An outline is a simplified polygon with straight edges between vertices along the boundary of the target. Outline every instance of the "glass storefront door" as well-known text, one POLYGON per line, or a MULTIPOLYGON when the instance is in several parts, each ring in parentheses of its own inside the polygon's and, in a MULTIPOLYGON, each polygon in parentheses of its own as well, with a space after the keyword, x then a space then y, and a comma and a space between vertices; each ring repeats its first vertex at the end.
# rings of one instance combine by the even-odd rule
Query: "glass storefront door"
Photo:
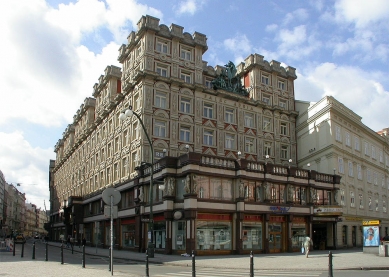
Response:
POLYGON ((270 253, 277 253, 282 252, 282 223, 270 223, 269 226, 269 249, 270 253))

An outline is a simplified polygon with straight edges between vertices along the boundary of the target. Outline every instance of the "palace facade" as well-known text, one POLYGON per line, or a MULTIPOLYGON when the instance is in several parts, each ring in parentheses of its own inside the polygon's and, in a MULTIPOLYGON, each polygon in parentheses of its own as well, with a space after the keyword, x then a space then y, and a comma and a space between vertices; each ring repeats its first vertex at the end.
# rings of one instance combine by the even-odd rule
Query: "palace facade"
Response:
POLYGON ((118 214, 113 226, 115 247, 136 251, 145 251, 150 236, 157 251, 170 254, 189 253, 195 249, 198 254, 263 253, 299 251, 303 238, 315 231, 315 218, 320 218, 326 225, 327 234, 323 248, 336 248, 336 223, 343 212, 335 197, 340 181, 340 176, 297 167, 296 120, 294 85, 296 76, 294 67, 282 67, 278 61, 267 62, 262 55, 252 54, 237 66, 230 62, 223 66, 210 67, 201 57, 208 48, 206 35, 196 32, 191 36, 180 26, 173 24, 169 27, 159 24, 159 19, 144 15, 138 23, 138 30, 129 34, 127 44, 120 47, 118 59, 123 67, 108 66, 93 88, 93 96, 85 100, 55 147, 56 161, 50 161, 51 239, 58 240, 66 236, 85 237, 90 245, 106 246, 110 244, 110 221, 104 214, 103 190, 112 186, 121 193, 121 200, 118 205, 118 214), (119 114, 130 106, 141 120, 134 116, 120 122, 119 114), (152 235, 148 234, 152 210, 152 235), (153 187, 149 185, 153 175, 153 187))

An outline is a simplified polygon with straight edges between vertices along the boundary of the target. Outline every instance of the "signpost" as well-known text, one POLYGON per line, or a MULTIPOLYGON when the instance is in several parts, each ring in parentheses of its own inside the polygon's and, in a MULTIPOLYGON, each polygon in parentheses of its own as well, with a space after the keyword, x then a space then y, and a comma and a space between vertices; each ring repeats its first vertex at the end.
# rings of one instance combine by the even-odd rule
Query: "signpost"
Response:
POLYGON ((111 244, 110 251, 110 255, 111 275, 113 275, 113 217, 114 205, 116 205, 120 202, 121 198, 121 195, 119 191, 111 187, 109 187, 104 190, 102 194, 103 201, 108 205, 110 205, 110 228, 111 226, 110 233, 110 246, 111 244))

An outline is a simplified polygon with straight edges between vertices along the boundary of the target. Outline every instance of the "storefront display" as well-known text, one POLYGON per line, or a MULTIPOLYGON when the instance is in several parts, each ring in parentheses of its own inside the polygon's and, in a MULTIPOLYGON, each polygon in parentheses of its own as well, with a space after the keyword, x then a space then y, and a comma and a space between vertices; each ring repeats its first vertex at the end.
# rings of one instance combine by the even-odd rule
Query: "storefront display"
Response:
POLYGON ((260 222, 243 222, 242 229, 242 233, 243 249, 261 249, 263 248, 262 243, 262 223, 260 222))
POLYGON ((186 222, 184 221, 177 221, 173 222, 173 240, 172 238, 173 248, 175 250, 185 250, 186 248, 186 222))
POLYGON ((198 219, 196 223, 196 249, 201 250, 232 250, 231 236, 232 224, 230 215, 204 214, 199 214, 198 219))

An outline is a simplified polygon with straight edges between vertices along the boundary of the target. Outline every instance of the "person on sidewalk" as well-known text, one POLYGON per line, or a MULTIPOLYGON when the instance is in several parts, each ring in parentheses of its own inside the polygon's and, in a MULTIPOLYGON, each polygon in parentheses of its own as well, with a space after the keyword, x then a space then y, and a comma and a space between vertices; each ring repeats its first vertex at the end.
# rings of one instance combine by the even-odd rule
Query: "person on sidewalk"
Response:
POLYGON ((66 248, 69 248, 71 245, 71 238, 69 234, 68 236, 66 246, 66 248))
POLYGON ((304 241, 304 249, 306 257, 307 258, 308 258, 310 247, 312 243, 312 241, 310 237, 308 236, 307 236, 304 241))
POLYGON ((82 246, 86 246, 86 241, 85 237, 83 237, 82 242, 82 246))

